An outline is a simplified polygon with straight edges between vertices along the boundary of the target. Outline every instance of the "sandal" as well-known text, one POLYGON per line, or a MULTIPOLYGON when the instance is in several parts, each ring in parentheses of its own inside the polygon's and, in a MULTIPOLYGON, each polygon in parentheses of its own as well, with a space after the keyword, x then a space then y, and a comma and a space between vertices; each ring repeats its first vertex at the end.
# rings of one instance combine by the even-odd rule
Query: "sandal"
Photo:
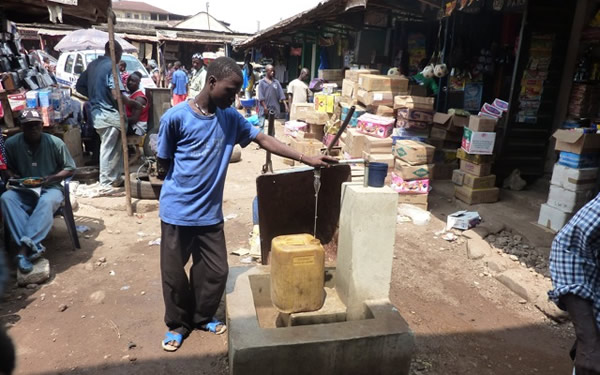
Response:
POLYGON ((162 342, 162 347, 165 351, 172 352, 176 351, 180 347, 183 340, 183 335, 179 333, 175 332, 168 331, 165 335, 165 339, 162 342))
POLYGON ((30 273, 33 269, 33 265, 25 255, 20 254, 18 255, 17 256, 18 268, 20 272, 25 274, 30 273))
POLYGON ((226 325, 222 322, 215 318, 213 318, 211 322, 201 326, 201 329, 205 331, 213 333, 217 335, 224 334, 227 330, 227 329, 226 325))

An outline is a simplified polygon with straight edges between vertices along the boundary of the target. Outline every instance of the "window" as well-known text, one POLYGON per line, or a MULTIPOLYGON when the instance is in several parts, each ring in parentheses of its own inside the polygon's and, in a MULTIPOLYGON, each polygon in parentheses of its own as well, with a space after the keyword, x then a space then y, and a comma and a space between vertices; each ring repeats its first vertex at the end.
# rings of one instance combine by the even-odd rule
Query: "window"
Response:
POLYGON ((150 18, 151 17, 147 14, 145 14, 142 16, 143 20, 149 20, 150 18))
POLYGON ((128 18, 132 18, 132 14, 130 13, 126 13, 125 17, 128 18))
POLYGON ((74 60, 73 54, 69 54, 66 61, 64 69, 65 73, 72 73, 73 64, 73 60, 74 60))
POLYGON ((134 14, 134 18, 137 19, 141 18, 140 17, 140 15, 138 14, 134 14))
POLYGON ((75 63, 75 71, 74 69, 75 74, 81 74, 78 72, 83 72, 84 68, 82 55, 81 54, 77 54, 77 57, 75 63))

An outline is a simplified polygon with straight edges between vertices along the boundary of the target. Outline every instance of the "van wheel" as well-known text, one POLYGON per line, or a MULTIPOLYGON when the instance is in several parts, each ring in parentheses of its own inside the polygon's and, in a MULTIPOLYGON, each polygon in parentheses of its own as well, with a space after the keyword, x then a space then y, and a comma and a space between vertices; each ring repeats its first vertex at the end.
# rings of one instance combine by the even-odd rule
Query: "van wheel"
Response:
POLYGON ((153 199, 158 200, 160 196, 160 192, 162 187, 162 181, 155 178, 150 177, 146 174, 138 174, 134 172, 130 174, 131 194, 133 198, 140 199, 153 199))

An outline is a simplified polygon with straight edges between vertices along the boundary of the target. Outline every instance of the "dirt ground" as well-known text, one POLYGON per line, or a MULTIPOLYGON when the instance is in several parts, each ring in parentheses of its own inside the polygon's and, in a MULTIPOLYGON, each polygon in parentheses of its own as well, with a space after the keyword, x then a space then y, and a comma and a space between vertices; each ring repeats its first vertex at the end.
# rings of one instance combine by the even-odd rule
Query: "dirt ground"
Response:
MULTIPOLYGON (((17 345, 18 361, 17 374, 165 374, 172 373, 227 374, 227 337, 194 331, 177 353, 166 353, 159 346, 165 330, 162 320, 163 311, 158 258, 159 247, 147 243, 160 237, 160 224, 157 211, 128 218, 126 212, 97 207, 111 207, 109 200, 121 198, 80 199, 76 219, 77 225, 88 225, 92 230, 80 236, 83 249, 73 252, 63 221, 58 218, 46 243, 52 274, 51 280, 35 290, 10 286, 0 309, 0 318, 17 345), (68 307, 62 313, 58 307, 63 304, 68 307)), ((568 374, 570 370, 568 354, 573 338, 569 325, 555 325, 532 305, 523 301, 493 278, 483 275, 481 263, 468 261, 461 246, 453 246, 433 234, 443 227, 444 215, 457 210, 457 203, 433 192, 431 207, 435 217, 428 226, 419 227, 409 223, 398 223, 391 293, 391 298, 416 335, 417 347, 412 374, 568 374)), ((249 233, 252 229, 251 203, 255 193, 255 180, 264 162, 264 153, 251 144, 243 153, 242 161, 230 166, 225 192, 224 215, 236 215, 224 225, 229 251, 248 247, 249 233)), ((241 265, 241 257, 229 255, 230 265, 241 265)), ((276 169, 285 167, 277 158, 273 163, 276 169)))

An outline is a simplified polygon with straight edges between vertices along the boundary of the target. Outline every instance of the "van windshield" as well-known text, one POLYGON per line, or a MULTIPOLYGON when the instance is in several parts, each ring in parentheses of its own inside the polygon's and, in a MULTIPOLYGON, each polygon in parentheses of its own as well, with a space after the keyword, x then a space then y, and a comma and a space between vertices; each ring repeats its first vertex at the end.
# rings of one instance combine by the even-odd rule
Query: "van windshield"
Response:
MULTIPOLYGON (((142 74, 142 78, 147 78, 150 76, 139 60, 132 55, 123 54, 121 60, 126 62, 127 66, 126 69, 129 74, 134 73, 132 72, 137 71, 142 74)), ((94 60, 100 56, 95 53, 85 54, 86 62, 86 66, 94 60)))

